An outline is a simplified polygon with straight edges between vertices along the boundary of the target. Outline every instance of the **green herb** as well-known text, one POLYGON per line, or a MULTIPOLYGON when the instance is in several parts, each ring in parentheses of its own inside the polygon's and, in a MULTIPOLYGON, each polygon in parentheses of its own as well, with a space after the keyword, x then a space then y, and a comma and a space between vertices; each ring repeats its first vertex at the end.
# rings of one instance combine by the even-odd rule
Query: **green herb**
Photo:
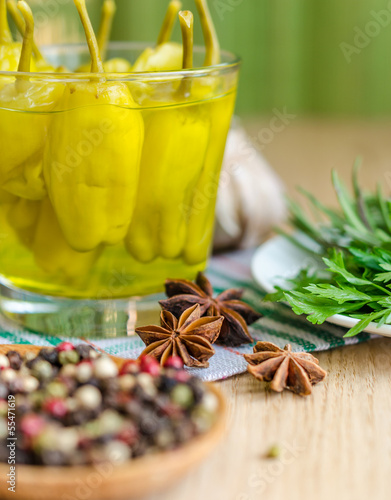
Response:
POLYGON ((353 172, 353 190, 351 194, 334 170, 332 180, 340 206, 339 210, 333 210, 324 206, 310 193, 300 190, 309 203, 314 217, 308 216, 306 211, 296 202, 290 201, 290 222, 295 231, 292 235, 280 232, 293 243, 315 257, 323 259, 324 269, 314 272, 309 269, 301 271, 294 279, 288 280, 286 288, 278 287, 276 293, 268 295, 265 300, 274 301, 288 301, 297 315, 305 314, 308 320, 315 324, 322 324, 332 315, 343 314, 359 320, 358 324, 346 333, 346 337, 355 336, 367 328, 370 323, 375 322, 379 327, 391 323, 391 200, 384 196, 380 184, 375 193, 366 193, 360 188, 358 180, 359 161, 357 161, 353 172))

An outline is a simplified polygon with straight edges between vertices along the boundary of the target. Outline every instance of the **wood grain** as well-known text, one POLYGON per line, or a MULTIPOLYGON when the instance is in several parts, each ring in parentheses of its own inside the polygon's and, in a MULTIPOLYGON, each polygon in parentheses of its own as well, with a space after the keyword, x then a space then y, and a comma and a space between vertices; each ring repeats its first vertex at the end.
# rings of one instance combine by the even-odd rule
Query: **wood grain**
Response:
MULTIPOLYGON (((194 473, 167 494, 151 497, 147 500, 285 500, 389 500, 391 471, 391 339, 379 339, 357 346, 342 348, 319 354, 320 363, 329 373, 328 380, 314 388, 313 396, 304 399, 287 392, 281 395, 268 392, 263 385, 248 375, 237 377, 220 383, 220 388, 227 397, 229 416, 225 440, 218 450, 194 473), (281 447, 282 453, 278 460, 265 459, 265 455, 274 443, 281 447)), ((344 178, 348 179, 354 158, 359 153, 363 154, 365 161, 362 172, 363 185, 372 186, 379 180, 389 189, 387 173, 391 171, 391 123, 354 123, 295 120, 269 144, 262 151, 285 181, 289 192, 293 194, 296 184, 304 185, 327 203, 334 203, 330 180, 330 169, 337 166, 344 178)), ((268 119, 248 124, 252 137, 269 124, 268 119)))
POLYGON ((150 500, 212 500, 216 499, 237 500, 281 500, 285 498, 292 500, 362 500, 370 498, 385 500, 390 498, 389 483, 391 472, 391 342, 381 339, 357 346, 333 350, 319 355, 320 363, 330 374, 326 382, 315 387, 312 397, 304 399, 287 392, 280 395, 265 390, 265 386, 248 375, 241 376, 221 383, 220 387, 229 400, 229 420, 224 443, 199 470, 167 494, 151 497, 150 500), (272 445, 280 446, 281 454, 277 459, 266 459, 265 456, 272 445))

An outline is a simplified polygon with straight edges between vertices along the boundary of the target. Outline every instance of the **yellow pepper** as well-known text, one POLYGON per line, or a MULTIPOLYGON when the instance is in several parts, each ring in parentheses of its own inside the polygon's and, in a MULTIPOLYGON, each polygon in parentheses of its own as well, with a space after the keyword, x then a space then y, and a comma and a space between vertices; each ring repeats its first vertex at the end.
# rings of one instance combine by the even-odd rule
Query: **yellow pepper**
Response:
POLYGON ((8 222, 16 234, 23 245, 30 249, 32 248, 34 241, 37 224, 40 210, 41 202, 22 199, 17 199, 11 206, 7 215, 8 222))
POLYGON ((141 153, 144 136, 144 125, 142 117, 126 84, 105 81, 103 74, 103 67, 96 38, 90 21, 84 0, 74 0, 85 30, 92 59, 91 72, 96 74, 91 81, 69 84, 59 104, 50 129, 44 156, 44 173, 49 196, 67 242, 75 251, 88 252, 104 244, 114 245, 122 241, 127 233, 132 217, 136 199, 141 153), (73 155, 73 163, 66 162, 73 155))
POLYGON ((34 233, 32 248, 37 265, 46 272, 53 276, 57 276, 62 279, 71 280, 73 284, 82 281, 88 274, 91 268, 101 253, 101 249, 99 248, 91 252, 81 253, 77 252, 70 247, 66 241, 61 230, 50 200, 47 198, 41 202, 34 233))
MULTIPOLYGON (((0 89, 0 149, 1 153, 0 174, 0 186, 18 196, 23 193, 29 193, 25 197, 33 200, 42 199, 45 195, 43 184, 41 155, 48 131, 50 120, 48 113, 53 110, 64 89, 63 85, 56 83, 50 83, 31 82, 27 76, 21 74, 13 83, 9 83, 0 89)), ((26 27, 18 70, 22 73, 30 73, 34 28, 34 22, 31 10, 25 1, 20 0, 18 6, 25 19, 26 27)))
MULTIPOLYGON (((18 10, 17 4, 16 0, 7 0, 7 8, 19 32, 23 38, 25 31, 25 23, 23 18, 18 10)), ((34 39, 33 40, 33 46, 34 62, 36 67, 34 70, 42 72, 51 72, 55 70, 45 59, 34 39)))
POLYGON ((13 171, 13 177, 9 177, 4 183, 2 187, 5 191, 21 198, 38 201, 43 199, 47 196, 47 192, 43 177, 42 156, 43 152, 40 150, 38 153, 27 160, 21 165, 13 171))
MULTIPOLYGON (((126 59, 120 58, 114 58, 106 61, 107 49, 111 34, 113 21, 116 11, 116 5, 115 0, 105 0, 102 7, 102 12, 99 32, 97 38, 100 54, 100 56, 103 62, 104 71, 107 73, 130 73, 132 70, 132 65, 126 59)), ((76 71, 80 73, 88 73, 91 67, 91 63, 80 66, 76 71)))
POLYGON ((128 73, 132 72, 132 66, 129 61, 123 58, 112 58, 112 59, 105 61, 103 65, 105 73, 128 73))
MULTIPOLYGON (((206 155, 205 165, 194 192, 192 200, 186 210, 189 216, 186 242, 184 252, 185 261, 190 265, 202 263, 208 258, 213 237, 215 209, 220 173, 224 155, 226 141, 235 104, 235 94, 211 100, 209 105, 209 113, 211 120, 211 134, 210 143, 206 155)), ((220 47, 214 24, 207 5, 207 0, 195 0, 200 17, 204 36, 206 49, 205 66, 217 65, 221 62, 220 47)), ((209 94, 216 94, 219 78, 211 77, 200 83, 196 82, 193 88, 193 94, 200 98, 204 97, 209 94)))
MULTIPOLYGON (((174 259, 180 257, 184 247, 187 231, 187 215, 184 208, 189 205, 194 189, 204 167, 205 155, 209 140, 210 122, 208 115, 197 105, 193 106, 182 104, 185 98, 191 91, 191 82, 185 78, 177 95, 178 107, 174 108, 160 109, 150 114, 146 128, 146 136, 141 165, 141 176, 135 215, 126 240, 126 246, 131 255, 141 262, 148 262, 159 256, 169 259, 174 259)), ((183 70, 193 67, 193 15, 188 11, 179 13, 183 37, 183 70)))
POLYGON ((15 203, 18 199, 17 197, 4 190, 3 191, 0 187, 0 206, 3 205, 11 205, 15 203))
POLYGON ((161 31, 158 38, 157 46, 154 48, 148 47, 139 57, 133 67, 133 72, 145 72, 170 71, 182 69, 183 53, 183 49, 181 45, 170 41, 171 36, 175 21, 181 6, 181 2, 177 0, 172 0, 169 5, 163 24, 161 31))
POLYGON ((185 209, 188 215, 187 234, 183 256, 186 262, 190 265, 198 264, 206 261, 209 256, 213 237, 215 210, 220 175, 225 149, 226 141, 234 109, 236 94, 223 98, 210 102, 211 132, 210 142, 206 154, 206 159, 202 173, 194 190, 192 199, 185 209))

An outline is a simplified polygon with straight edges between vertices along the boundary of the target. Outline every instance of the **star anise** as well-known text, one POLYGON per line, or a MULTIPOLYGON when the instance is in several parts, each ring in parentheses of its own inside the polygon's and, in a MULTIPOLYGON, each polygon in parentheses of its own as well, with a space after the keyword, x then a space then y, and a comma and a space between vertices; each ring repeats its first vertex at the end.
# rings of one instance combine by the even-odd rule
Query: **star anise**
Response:
POLYGON ((162 311, 161 316, 161 326, 149 326, 136 328, 136 332, 147 347, 140 356, 149 355, 159 360, 163 366, 170 356, 177 356, 181 357, 185 365, 191 367, 209 367, 208 359, 213 356, 215 352, 212 345, 219 336, 223 320, 222 316, 212 317, 201 317, 201 307, 197 304, 192 307, 185 310, 178 320, 170 311, 162 311))
POLYGON ((303 396, 311 395, 312 390, 312 386, 320 382, 327 376, 327 372, 320 368, 319 362, 315 357, 308 353, 293 353, 289 344, 282 349, 269 342, 258 342, 254 348, 254 354, 244 356, 249 365, 248 370, 253 376, 262 381, 271 382, 270 388, 277 392, 281 392, 286 388, 297 394, 303 396))
POLYGON ((242 298, 244 291, 240 289, 230 289, 225 291, 216 297, 213 297, 213 289, 209 281, 203 273, 199 273, 195 283, 187 280, 167 280, 165 284, 166 293, 169 298, 159 302, 162 308, 169 311, 178 317, 188 308, 196 304, 200 305, 202 316, 223 316, 224 320, 219 338, 217 342, 224 345, 234 347, 247 343, 252 343, 253 340, 248 330, 247 326, 260 319, 262 315, 258 313, 240 299, 242 298))

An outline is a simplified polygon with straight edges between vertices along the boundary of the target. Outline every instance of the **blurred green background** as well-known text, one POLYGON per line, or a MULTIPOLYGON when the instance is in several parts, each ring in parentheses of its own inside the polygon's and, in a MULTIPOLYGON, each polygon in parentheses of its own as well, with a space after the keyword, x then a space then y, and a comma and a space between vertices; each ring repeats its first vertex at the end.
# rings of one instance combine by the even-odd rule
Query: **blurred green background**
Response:
MULTIPOLYGON (((391 80, 391 0, 209 0, 210 8, 216 23, 222 47, 240 54, 244 60, 237 111, 242 115, 269 114, 276 108, 303 115, 342 116, 385 116, 391 113, 391 94, 389 87, 391 80)), ((113 38, 120 40, 146 40, 151 41, 156 39, 168 0, 117 0, 119 10, 115 21, 113 38)), ((49 24, 41 23, 41 39, 52 41, 66 37, 73 40, 81 33, 72 0, 29 0, 42 11, 53 5, 49 24), (57 6, 57 12, 54 16, 53 4, 57 6), (68 28, 63 28, 65 18, 68 28)), ((98 22, 101 0, 88 0, 95 26, 98 22)), ((183 0, 184 8, 195 10, 194 0, 183 0)), ((199 28, 197 32, 197 43, 203 43, 199 28)), ((178 26, 175 35, 179 40, 178 26)))

